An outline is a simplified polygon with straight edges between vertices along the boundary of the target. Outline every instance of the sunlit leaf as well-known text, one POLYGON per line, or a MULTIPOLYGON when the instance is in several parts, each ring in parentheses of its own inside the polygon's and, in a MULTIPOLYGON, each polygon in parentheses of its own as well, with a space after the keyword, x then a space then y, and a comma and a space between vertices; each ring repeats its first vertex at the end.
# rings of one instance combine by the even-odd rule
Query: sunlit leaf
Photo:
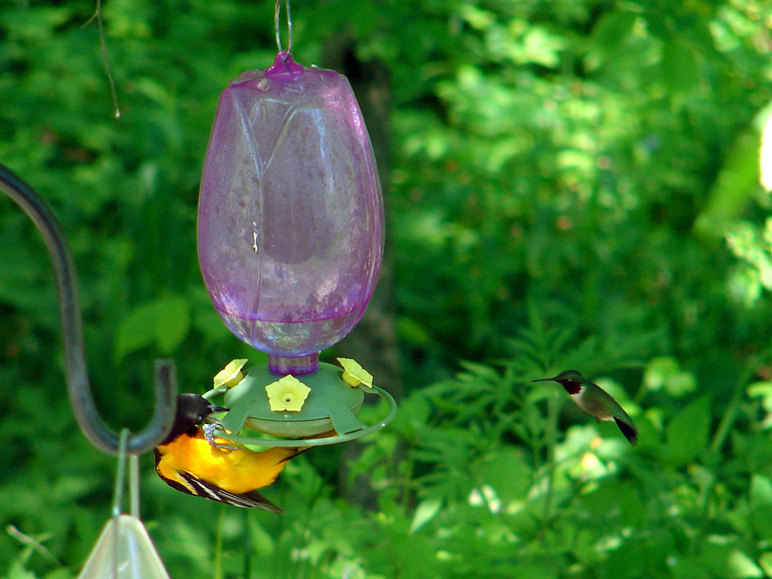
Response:
POLYGON ((414 533, 434 518, 441 510, 443 503, 442 499, 426 499, 417 506, 410 528, 410 533, 414 533))
POLYGON ((705 541, 702 547, 702 552, 699 558, 714 572, 714 576, 729 579, 741 579, 763 577, 764 573, 752 558, 748 554, 726 542, 717 539, 705 541))
POLYGON ((752 525, 760 535, 768 540, 772 540, 772 481, 769 477, 759 474, 755 474, 751 476, 750 489, 750 505, 751 509, 750 514, 752 525))
POLYGON ((752 198, 753 194, 757 187, 759 139, 758 133, 754 127, 750 127, 735 137, 727 154, 725 155, 717 177, 709 194, 708 200, 695 222, 695 230, 707 239, 713 239, 724 235, 729 227, 734 224, 752 198))

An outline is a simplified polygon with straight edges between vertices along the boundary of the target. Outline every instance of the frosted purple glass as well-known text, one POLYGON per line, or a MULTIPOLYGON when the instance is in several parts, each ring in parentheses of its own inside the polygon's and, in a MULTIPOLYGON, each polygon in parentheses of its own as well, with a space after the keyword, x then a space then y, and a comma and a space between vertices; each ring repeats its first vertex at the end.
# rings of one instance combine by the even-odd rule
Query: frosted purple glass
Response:
POLYGON ((198 251, 203 278, 214 306, 229 329, 243 341, 276 357, 303 357, 339 342, 360 319, 372 295, 382 255, 383 239, 383 214, 381 193, 373 151, 356 99, 346 78, 333 71, 299 66, 287 53, 280 53, 271 69, 246 72, 230 83, 221 95, 204 166, 198 211, 198 251))

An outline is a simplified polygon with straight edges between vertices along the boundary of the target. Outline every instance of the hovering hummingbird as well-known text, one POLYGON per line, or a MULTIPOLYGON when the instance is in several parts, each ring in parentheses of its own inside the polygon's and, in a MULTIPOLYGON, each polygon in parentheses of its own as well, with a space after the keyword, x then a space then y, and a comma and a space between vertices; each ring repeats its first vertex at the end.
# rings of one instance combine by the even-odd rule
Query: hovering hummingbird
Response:
POLYGON ((534 380, 532 382, 547 381, 555 381, 560 383, 579 407, 586 412, 594 416, 597 421, 614 421, 624 435, 632 445, 636 445, 638 440, 637 430, 632 420, 622 407, 604 390, 584 377, 577 370, 566 370, 553 378, 534 380))

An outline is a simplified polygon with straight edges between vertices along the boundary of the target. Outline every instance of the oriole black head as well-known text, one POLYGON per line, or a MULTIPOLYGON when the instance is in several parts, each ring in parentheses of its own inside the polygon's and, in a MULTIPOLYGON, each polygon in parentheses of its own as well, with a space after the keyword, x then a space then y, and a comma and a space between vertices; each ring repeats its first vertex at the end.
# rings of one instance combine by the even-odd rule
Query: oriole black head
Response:
POLYGON ((182 434, 186 433, 195 434, 197 426, 213 413, 222 411, 225 409, 213 405, 201 396, 193 393, 183 393, 178 396, 176 413, 174 422, 171 432, 161 444, 167 444, 182 434))

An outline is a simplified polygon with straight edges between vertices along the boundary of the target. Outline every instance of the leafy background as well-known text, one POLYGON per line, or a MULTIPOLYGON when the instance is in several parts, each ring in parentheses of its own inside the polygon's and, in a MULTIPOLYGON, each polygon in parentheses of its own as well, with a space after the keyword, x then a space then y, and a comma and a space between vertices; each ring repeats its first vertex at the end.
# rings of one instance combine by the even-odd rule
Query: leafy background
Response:
MULTIPOLYGON (((352 445, 358 452, 319 448, 289 465, 269 495, 288 511, 283 517, 237 511, 172 492, 154 475, 149 457, 142 458, 142 515, 173 577, 426 577, 735 578, 772 576, 772 367, 770 363, 772 240, 769 197, 758 184, 758 136, 772 97, 772 6, 765 0, 667 2, 663 0, 387 0, 362 2, 295 0, 295 60, 331 67, 336 43, 346 44, 346 74, 386 71, 388 104, 385 172, 389 252, 380 313, 397 337, 384 354, 399 360, 400 414, 384 433, 352 445), (641 444, 633 450, 611 424, 597 424, 576 409, 557 387, 528 383, 571 366, 593 376, 627 408, 641 430, 641 444)), ((274 55, 272 2, 177 0, 110 0, 104 5, 105 31, 123 117, 115 121, 95 25, 83 28, 95 7, 85 0, 5 0, 0 6, 0 160, 34 185, 54 208, 68 234, 78 264, 90 371, 99 406, 111 425, 141 429, 150 414, 152 359, 175 357, 183 390, 204 391, 214 373, 233 357, 262 358, 232 337, 218 320, 203 289, 195 255, 195 217, 201 165, 219 91, 243 70, 268 66, 274 55)), ((0 199, 0 390, 3 467, 0 471, 0 574, 10 579, 74 577, 108 515, 115 464, 83 440, 66 401, 53 277, 42 243, 24 215, 7 199, 0 199)))

